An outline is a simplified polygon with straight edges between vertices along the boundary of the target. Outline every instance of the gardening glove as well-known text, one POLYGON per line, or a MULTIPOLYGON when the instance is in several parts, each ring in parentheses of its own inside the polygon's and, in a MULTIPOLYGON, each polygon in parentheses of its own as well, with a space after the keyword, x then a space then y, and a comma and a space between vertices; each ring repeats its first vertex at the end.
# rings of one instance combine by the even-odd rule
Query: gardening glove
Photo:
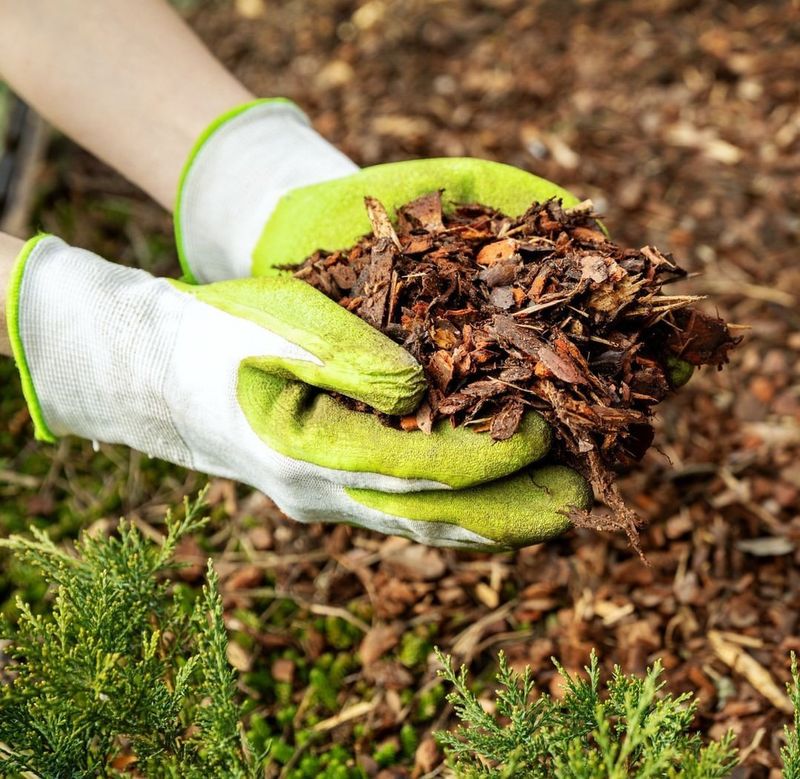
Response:
POLYGON ((307 284, 286 276, 226 281, 198 286, 153 277, 145 272, 116 265, 45 234, 29 241, 16 262, 7 305, 9 334, 38 438, 50 440, 65 433, 128 446, 178 464, 247 483, 267 493, 286 514, 298 520, 346 522, 428 543, 476 548, 507 548, 537 541, 563 530, 568 521, 562 510, 587 504, 586 484, 571 472, 557 466, 529 472, 525 467, 547 453, 550 432, 539 416, 529 415, 518 435, 503 443, 441 422, 433 435, 389 429, 373 415, 352 411, 321 389, 333 390, 395 415, 412 411, 425 388, 420 366, 406 351, 307 284))
MULTIPOLYGON (((199 139, 183 172, 176 207, 176 239, 185 277, 202 282, 255 275, 283 279, 289 275, 274 266, 301 261, 317 248, 345 248, 370 229, 362 197, 372 193, 390 207, 400 205, 420 194, 444 187, 449 200, 487 203, 517 214, 534 200, 557 196, 567 203, 577 202, 570 194, 549 182, 513 168, 479 160, 435 160, 386 165, 362 171, 311 129, 305 116, 287 100, 264 100, 242 106, 218 119, 199 139)), ((329 428, 340 433, 323 458, 321 452, 297 451, 284 429, 273 444, 294 457, 313 457, 315 463, 351 471, 358 468, 424 478, 455 489, 445 492, 428 483, 406 484, 397 489, 354 484, 351 476, 346 479, 352 522, 430 542, 499 548, 525 545, 563 531, 570 507, 587 507, 591 498, 587 485, 577 473, 561 467, 518 470, 546 452, 551 432, 537 414, 527 414, 521 431, 508 442, 490 443, 487 437, 440 422, 432 433, 394 431, 378 425, 372 415, 355 413, 308 387, 292 386, 291 392, 313 399, 314 406, 337 423, 329 428), (357 466, 337 449, 353 430, 362 431, 386 457, 379 469, 374 459, 357 466), (362 520, 367 509, 377 512, 362 520)), ((252 425, 262 417, 260 402, 248 403, 260 393, 241 390, 265 381, 263 372, 240 371, 239 400, 252 425)), ((316 519, 336 518, 323 506, 316 519)))
POLYGON ((181 176, 175 210, 176 241, 185 278, 200 283, 252 276, 252 253, 268 217, 284 194, 291 189, 349 175, 359 169, 355 164, 313 130, 307 117, 290 101, 278 98, 254 101, 227 112, 210 125, 197 141, 181 176))
POLYGON ((186 278, 203 283, 225 279, 272 274, 275 265, 300 262, 318 248, 331 249, 347 247, 371 229, 363 203, 364 195, 375 196, 390 210, 432 190, 444 189, 445 205, 461 202, 482 202, 514 215, 524 212, 532 201, 558 197, 568 206, 578 201, 558 185, 516 168, 483 160, 459 158, 421 160, 381 165, 362 170, 310 128, 307 117, 292 103, 281 98, 255 101, 228 112, 213 123, 196 143, 181 177, 175 211, 176 243, 186 278))

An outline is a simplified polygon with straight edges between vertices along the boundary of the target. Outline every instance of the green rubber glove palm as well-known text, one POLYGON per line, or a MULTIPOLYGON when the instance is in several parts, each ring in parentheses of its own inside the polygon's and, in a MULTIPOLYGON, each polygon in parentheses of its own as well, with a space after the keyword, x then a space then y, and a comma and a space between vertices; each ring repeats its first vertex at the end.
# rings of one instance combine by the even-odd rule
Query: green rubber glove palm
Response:
POLYGON ((253 252, 252 275, 259 276, 275 274, 276 266, 299 263, 317 249, 333 250, 350 246, 372 229, 364 205, 364 196, 372 196, 381 201, 391 215, 396 208, 421 195, 443 188, 443 205, 446 210, 459 203, 480 203, 494 207, 512 216, 521 215, 534 202, 557 197, 567 206, 578 203, 574 195, 550 181, 509 165, 473 158, 437 158, 384 164, 362 169, 351 175, 291 190, 280 199, 265 225, 253 252))
MULTIPOLYGON (((260 277, 286 273, 275 266, 298 263, 318 248, 329 250, 347 247, 371 229, 362 200, 367 194, 379 198, 389 211, 424 193, 443 188, 445 203, 481 202, 513 215, 521 214, 535 200, 559 197, 568 205, 578 202, 574 196, 548 181, 507 165, 472 159, 435 159, 387 164, 365 169, 346 177, 296 189, 283 196, 266 225, 253 255, 253 274, 260 277)), ((589 487, 576 472, 557 466, 527 469, 478 487, 449 479, 448 484, 458 489, 393 493, 370 489, 347 489, 351 499, 386 514, 425 522, 448 523, 467 528, 500 546, 519 546, 537 542, 562 532, 568 525, 566 513, 571 506, 587 508, 591 499, 589 487)), ((325 419, 336 419, 338 429, 364 429, 380 439, 399 436, 400 455, 409 464, 438 440, 445 446, 437 456, 441 466, 472 471, 475 456, 488 458, 485 464, 507 456, 484 435, 463 429, 453 430, 448 423, 440 423, 430 437, 419 431, 407 432, 376 428, 372 416, 349 411, 329 398, 316 398, 326 408, 325 419), (457 436, 458 450, 446 445, 457 436), (482 444, 490 444, 483 452, 476 451, 482 444)), ((530 413, 517 437, 532 442, 526 451, 539 457, 549 446, 549 432, 537 415, 530 413)), ((293 392, 314 394, 312 389, 294 387, 293 392)), ((249 413, 256 414, 258 402, 254 402, 249 413)), ((524 457, 516 457, 517 468, 524 457)))

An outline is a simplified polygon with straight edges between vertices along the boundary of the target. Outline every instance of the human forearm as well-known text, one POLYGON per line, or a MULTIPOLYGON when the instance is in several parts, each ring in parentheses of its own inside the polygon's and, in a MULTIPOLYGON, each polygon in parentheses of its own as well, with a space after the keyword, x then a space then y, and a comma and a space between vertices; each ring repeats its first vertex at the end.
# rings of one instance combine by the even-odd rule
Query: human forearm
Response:
POLYGON ((0 73, 10 85, 52 123, 125 175, 167 208, 172 208, 180 172, 193 144, 205 127, 223 112, 253 97, 209 52, 164 0, 26 0, 0 0, 0 73))
POLYGON ((181 202, 184 213, 178 219, 178 249, 187 274, 200 282, 247 276, 251 267, 251 253, 262 225, 284 193, 295 188, 352 173, 357 167, 316 133, 302 113, 284 101, 257 101, 207 50, 164 0, 0 0, 0 74, 47 119, 138 185, 170 210, 175 204, 179 180, 196 141, 213 122, 215 143, 206 135, 182 187, 181 202))
POLYGON ((15 260, 23 245, 22 240, 0 232, 0 354, 8 356, 11 352, 6 320, 6 304, 8 288, 10 283, 11 271, 15 260))

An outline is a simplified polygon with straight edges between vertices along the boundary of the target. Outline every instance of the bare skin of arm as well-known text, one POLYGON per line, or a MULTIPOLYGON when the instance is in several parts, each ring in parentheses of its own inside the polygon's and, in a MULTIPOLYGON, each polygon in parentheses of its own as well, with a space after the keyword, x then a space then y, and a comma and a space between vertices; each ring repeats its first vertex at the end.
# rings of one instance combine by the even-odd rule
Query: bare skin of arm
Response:
POLYGON ((0 232, 0 355, 10 355, 11 353, 6 324, 6 297, 5 292, 9 284, 11 272, 15 259, 25 243, 21 240, 0 232))
POLYGON ((171 210, 182 166, 198 136, 218 115, 254 97, 217 61, 165 0, 0 0, 0 76, 47 120, 140 187, 162 205, 171 210))
MULTIPOLYGON (((0 0, 0 76, 47 120, 140 187, 168 210, 172 209, 182 168, 198 136, 221 113, 254 98, 217 60, 164 0, 0 0)), ((13 263, 24 242, 0 232, 0 354, 10 354, 5 315, 6 292, 13 263)))

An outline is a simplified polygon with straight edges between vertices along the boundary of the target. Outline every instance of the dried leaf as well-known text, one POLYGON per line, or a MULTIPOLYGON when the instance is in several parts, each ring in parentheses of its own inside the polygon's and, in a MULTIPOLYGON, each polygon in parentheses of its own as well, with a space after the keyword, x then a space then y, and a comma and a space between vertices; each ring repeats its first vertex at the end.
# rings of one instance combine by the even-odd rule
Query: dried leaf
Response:
POLYGON ((769 672, 742 648, 724 639, 722 635, 715 629, 708 632, 708 640, 711 647, 720 659, 736 673, 740 674, 762 695, 775 707, 787 714, 792 714, 793 708, 791 701, 784 690, 776 684, 769 672))
POLYGON ((390 241, 398 250, 401 246, 398 237, 392 225, 386 210, 380 201, 375 198, 367 196, 364 200, 374 236, 377 241, 384 239, 390 241))
POLYGON ((694 365, 711 364, 719 366, 727 363, 729 351, 741 340, 732 338, 724 320, 706 315, 694 309, 684 309, 673 313, 673 319, 677 327, 670 335, 668 346, 683 359, 694 365))
POLYGON ((442 391, 446 390, 452 379, 454 370, 453 359, 450 353, 444 350, 439 350, 432 355, 428 367, 430 376, 435 383, 442 391))
POLYGON ((499 441, 506 440, 512 437, 518 429, 521 422, 524 411, 524 406, 520 400, 513 399, 507 402, 505 406, 492 417, 490 429, 490 434, 493 439, 499 441))
POLYGON ((417 198, 398 210, 398 220, 405 233, 420 229, 430 233, 435 233, 444 229, 442 214, 441 191, 435 191, 417 198))
POLYGON ((372 626, 363 638, 359 648, 359 654, 364 667, 369 666, 381 657, 388 651, 397 645, 403 627, 397 623, 379 623, 372 626))
POLYGON ((384 562, 385 570, 405 580, 418 581, 434 580, 440 578, 446 570, 446 566, 441 554, 438 550, 418 544, 405 543, 401 544, 396 543, 397 539, 390 539, 388 543, 384 543, 381 548, 381 556, 384 562))

